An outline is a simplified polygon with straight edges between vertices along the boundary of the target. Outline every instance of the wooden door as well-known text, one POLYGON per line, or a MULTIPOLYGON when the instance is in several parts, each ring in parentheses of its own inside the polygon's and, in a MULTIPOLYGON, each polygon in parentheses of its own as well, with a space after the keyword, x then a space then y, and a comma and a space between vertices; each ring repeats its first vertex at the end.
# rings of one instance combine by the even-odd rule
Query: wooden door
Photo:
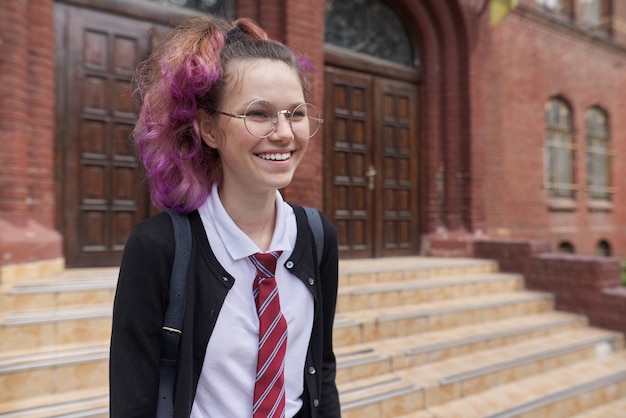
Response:
POLYGON ((374 256, 390 256, 413 255, 418 253, 420 232, 418 228, 418 166, 417 89, 414 84, 377 77, 374 81, 375 124, 374 129, 373 160, 377 173, 375 179, 375 224, 376 232, 374 238, 376 245, 374 256))
POLYGON ((64 237, 64 250, 67 266, 110 266, 118 264, 126 240, 135 224, 149 215, 150 207, 147 192, 142 180, 141 169, 129 140, 136 117, 136 107, 130 96, 130 82, 136 66, 148 53, 151 24, 111 14, 57 4, 56 9, 57 37, 57 183, 58 217, 59 227, 64 237))
POLYGON ((327 67, 325 73, 326 88, 325 117, 325 208, 338 228, 340 256, 344 258, 395 256, 417 254, 419 249, 418 202, 417 192, 418 186, 417 88, 415 84, 389 79, 379 76, 331 67, 327 67))

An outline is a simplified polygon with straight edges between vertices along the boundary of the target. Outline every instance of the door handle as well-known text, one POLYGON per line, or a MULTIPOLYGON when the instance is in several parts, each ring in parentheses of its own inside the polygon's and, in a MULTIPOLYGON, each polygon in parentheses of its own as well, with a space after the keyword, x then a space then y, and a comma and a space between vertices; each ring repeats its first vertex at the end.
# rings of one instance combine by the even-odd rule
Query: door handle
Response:
POLYGON ((370 164, 368 169, 365 175, 368 177, 368 182, 369 190, 372 191, 375 189, 375 177, 377 173, 377 172, 372 164, 370 164))

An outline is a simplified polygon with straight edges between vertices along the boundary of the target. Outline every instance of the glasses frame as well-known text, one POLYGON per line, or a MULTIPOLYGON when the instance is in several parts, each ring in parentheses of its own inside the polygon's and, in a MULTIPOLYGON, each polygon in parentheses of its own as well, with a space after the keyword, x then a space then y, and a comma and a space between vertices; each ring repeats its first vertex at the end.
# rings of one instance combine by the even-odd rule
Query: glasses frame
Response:
POLYGON ((306 137, 298 136, 293 129, 291 117, 300 106, 312 106, 319 116, 319 111, 316 106, 310 103, 306 102, 299 104, 292 109, 294 110, 278 110, 275 117, 272 121, 273 128, 267 135, 261 136, 254 134, 249 128, 246 120, 248 116, 247 114, 251 106, 257 103, 262 102, 269 104, 276 110, 276 107, 271 103, 262 99, 257 99, 248 104, 244 113, 245 114, 235 114, 213 109, 209 111, 226 116, 243 120, 247 131, 256 138, 263 139, 267 138, 275 132, 278 126, 278 120, 280 115, 283 114, 289 123, 290 128, 295 137, 302 139, 310 139, 318 132, 320 127, 324 122, 324 118, 309 116, 305 116, 309 119, 315 120, 319 123, 316 129, 310 136, 306 137))

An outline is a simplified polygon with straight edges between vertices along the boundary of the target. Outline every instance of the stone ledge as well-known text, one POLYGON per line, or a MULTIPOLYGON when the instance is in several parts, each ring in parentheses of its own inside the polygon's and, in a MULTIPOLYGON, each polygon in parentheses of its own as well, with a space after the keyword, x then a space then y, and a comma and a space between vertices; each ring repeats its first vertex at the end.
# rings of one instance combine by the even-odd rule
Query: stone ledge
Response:
POLYGON ((41 281, 43 278, 61 273, 65 268, 65 259, 61 257, 61 258, 16 264, 4 265, 0 265, 0 285, 8 284, 8 285, 27 282, 41 281))
POLYGON ((64 269, 63 248, 63 236, 50 225, 46 225, 40 222, 29 213, 13 213, 0 211, 0 284, 20 282, 20 281, 37 279, 43 276, 60 272, 64 269))

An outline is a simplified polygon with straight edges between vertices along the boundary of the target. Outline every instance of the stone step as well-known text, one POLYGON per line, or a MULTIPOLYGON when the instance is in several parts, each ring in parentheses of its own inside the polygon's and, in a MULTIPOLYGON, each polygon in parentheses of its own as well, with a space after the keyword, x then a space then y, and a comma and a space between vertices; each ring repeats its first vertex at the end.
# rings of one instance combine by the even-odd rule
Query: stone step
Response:
POLYGON ((84 390, 68 391, 61 393, 56 393, 43 396, 34 396, 17 401, 0 403, 0 416, 4 418, 48 418, 52 417, 59 418, 109 418, 109 410, 108 403, 109 399, 107 386, 100 387, 84 390))
POLYGON ((474 324, 485 323, 497 318, 503 319, 553 310, 553 295, 541 292, 517 291, 450 300, 346 312, 338 314, 335 319, 334 342, 337 347, 406 336, 427 332, 474 324))
POLYGON ((491 260, 455 258, 415 257, 400 257, 396 258, 339 260, 339 282, 343 285, 352 285, 420 280, 437 277, 444 277, 466 275, 479 275, 497 272, 498 268, 497 263, 491 260))
POLYGON ((335 350, 337 361, 337 383, 347 382, 381 373, 386 373, 476 352, 480 350, 502 346, 571 329, 580 328, 587 325, 586 317, 560 312, 547 312, 542 314, 524 316, 455 328, 450 330, 437 331, 355 345, 339 347, 335 350))
MULTIPOLYGON (((606 398, 602 400, 606 403, 575 415, 570 418, 624 418, 626 415, 626 395, 624 395, 620 398, 615 400, 610 401, 611 395, 603 392, 599 395, 603 395, 606 398)), ((626 393, 626 381, 621 382, 622 388, 617 387, 615 388, 618 393, 626 393)))
POLYGON ((22 399, 43 396, 52 393, 62 393, 107 385, 109 349, 108 345, 101 346, 89 346, 55 350, 51 349, 42 353, 24 355, 0 357, 0 404, 18 401, 22 399))
POLYGON ((373 379, 385 382, 394 382, 394 386, 406 388, 407 392, 398 394, 391 390, 386 390, 384 386, 372 384, 372 378, 360 379, 350 382, 339 384, 340 396, 342 404, 342 416, 349 418, 374 416, 393 417, 426 408, 430 410, 438 405, 481 392, 540 373, 595 357, 599 351, 613 352, 623 348, 623 340, 621 334, 592 328, 580 328, 520 342, 506 346, 470 354, 389 373, 379 374, 373 379))
POLYGON ((110 305, 113 300, 118 272, 118 268, 76 269, 67 270, 60 274, 52 276, 48 276, 43 279, 23 284, 14 284, 10 286, 4 286, 0 288, 0 315, 4 313, 50 310, 50 309, 104 305, 110 305))
MULTIPOLYGON (((560 417, 566 418, 577 417, 586 417, 587 413, 592 414, 593 408, 600 408, 608 402, 626 399, 626 351, 622 350, 615 353, 599 353, 596 358, 572 364, 497 387, 444 404, 404 414, 386 415, 378 415, 399 418, 515 418, 560 417)), ((621 418, 625 416, 623 409, 621 415, 615 415, 621 418)), ((599 415, 605 418, 611 415, 599 415)), ((610 403, 606 408, 611 409, 610 403)))
POLYGON ((341 406, 341 412, 342 418, 379 418, 383 417, 396 418, 396 411, 420 411, 424 408, 422 390, 420 386, 393 373, 386 373, 363 379, 351 383, 338 386, 341 406))
POLYGON ((4 356, 22 355, 41 351, 45 351, 45 347, 71 345, 87 343, 96 345, 108 343, 110 336, 112 312, 111 304, 92 307, 55 309, 40 311, 30 311, 4 314, 0 316, 0 352, 4 356))
POLYGON ((366 309, 374 309, 426 302, 440 301, 519 290, 523 288, 523 279, 520 275, 497 273, 489 273, 491 274, 455 276, 446 277, 436 276, 430 278, 411 281, 407 280, 399 282, 378 282, 369 284, 353 285, 342 285, 339 289, 338 296, 337 313, 347 312, 366 309))
MULTIPOLYGON (((0 286, 0 314, 15 312, 40 311, 47 309, 102 305, 112 304, 119 268, 79 268, 66 270, 59 274, 51 275, 41 279, 22 284, 4 285, 0 286)), ((372 260, 341 260, 340 265, 340 278, 341 287, 370 282, 386 283, 393 281, 427 280, 447 276, 479 275, 496 271, 498 266, 490 260, 460 259, 451 260, 420 257, 399 258, 396 263, 386 259, 385 267, 380 267, 380 261, 372 260)))
MULTIPOLYGON (((334 339, 338 363, 338 378, 344 418, 394 417, 484 418, 570 416, 550 413, 569 404, 584 405, 575 412, 591 412, 593 407, 626 399, 626 370, 622 335, 588 327, 585 317, 554 311, 553 295, 523 290, 523 279, 518 275, 498 273, 497 264, 488 260, 410 257, 394 259, 360 260, 340 260, 340 281, 334 339), (519 383, 525 394, 537 392, 536 396, 500 404, 500 409, 480 411, 472 416, 470 401, 480 405, 483 395, 489 404, 498 400, 497 391, 505 387, 514 395, 519 383), (579 370, 580 377, 567 374, 562 387, 550 380, 572 369, 579 370), (554 392, 538 392, 546 386, 544 378, 554 392), (621 365, 610 369, 608 357, 621 365)), ((108 417, 107 373, 112 304, 118 269, 77 269, 67 271, 55 278, 0 288, 0 393, 0 417, 108 417), (29 391, 37 385, 44 388, 54 374, 61 391, 48 384, 49 392, 29 391), (88 386, 82 388, 75 383, 82 375, 88 386), (21 386, 24 396, 18 395, 21 386)))

